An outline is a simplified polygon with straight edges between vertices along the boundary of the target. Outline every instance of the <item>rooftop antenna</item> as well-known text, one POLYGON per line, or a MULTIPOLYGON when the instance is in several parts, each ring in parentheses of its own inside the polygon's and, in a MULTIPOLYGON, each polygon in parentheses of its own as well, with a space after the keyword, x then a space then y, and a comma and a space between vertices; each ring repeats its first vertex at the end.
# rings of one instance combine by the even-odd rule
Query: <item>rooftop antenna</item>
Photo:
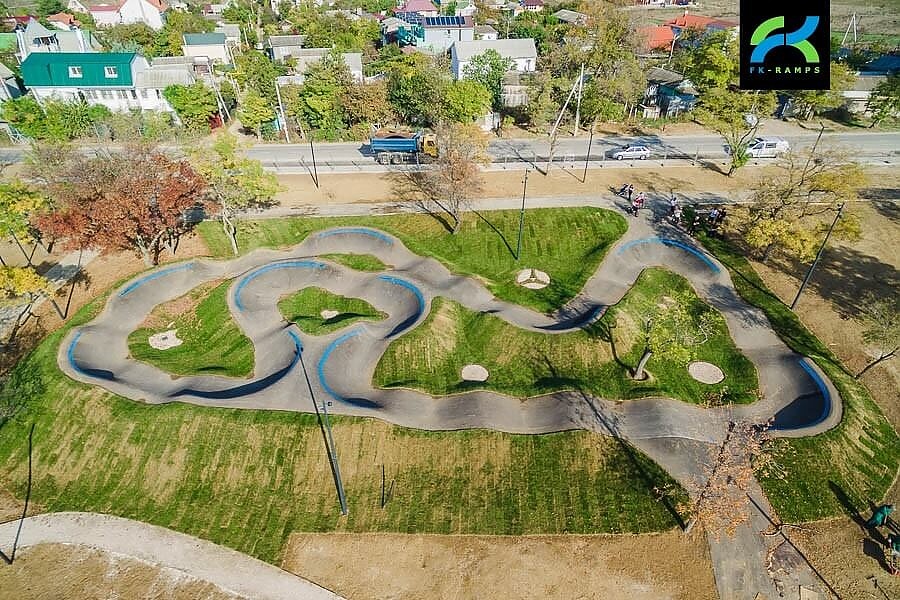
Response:
POLYGON ((852 31, 853 37, 853 43, 856 44, 858 40, 857 35, 858 31, 857 30, 859 22, 859 18, 856 12, 853 12, 850 18, 847 29, 843 37, 841 44, 842 48, 846 43, 847 39, 852 31))

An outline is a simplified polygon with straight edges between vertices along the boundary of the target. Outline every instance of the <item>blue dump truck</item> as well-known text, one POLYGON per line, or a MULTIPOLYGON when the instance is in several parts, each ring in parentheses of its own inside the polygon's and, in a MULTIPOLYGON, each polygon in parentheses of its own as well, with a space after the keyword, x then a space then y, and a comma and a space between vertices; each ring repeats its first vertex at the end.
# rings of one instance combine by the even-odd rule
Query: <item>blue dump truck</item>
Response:
POLYGON ((380 130, 372 132, 369 142, 370 149, 379 164, 385 165, 390 164, 400 164, 406 162, 427 162, 437 156, 436 136, 419 131, 414 133, 389 130, 380 130))

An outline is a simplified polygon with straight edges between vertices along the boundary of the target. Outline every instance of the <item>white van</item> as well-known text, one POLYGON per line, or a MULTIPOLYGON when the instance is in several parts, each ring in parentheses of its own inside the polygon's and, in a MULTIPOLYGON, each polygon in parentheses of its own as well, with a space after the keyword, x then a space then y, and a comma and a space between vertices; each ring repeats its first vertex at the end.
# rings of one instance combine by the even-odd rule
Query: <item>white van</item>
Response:
POLYGON ((753 140, 749 146, 747 151, 749 156, 753 158, 774 158, 789 151, 790 147, 788 142, 782 138, 774 137, 760 137, 753 140))

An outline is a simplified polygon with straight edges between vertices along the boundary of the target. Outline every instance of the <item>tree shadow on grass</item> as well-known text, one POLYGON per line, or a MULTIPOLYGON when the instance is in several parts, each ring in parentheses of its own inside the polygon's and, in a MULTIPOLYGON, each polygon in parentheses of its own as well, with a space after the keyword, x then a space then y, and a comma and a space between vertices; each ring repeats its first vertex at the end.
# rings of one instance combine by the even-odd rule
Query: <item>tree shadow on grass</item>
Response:
POLYGON ((516 254, 503 232, 498 228, 486 217, 480 211, 474 210, 472 212, 488 226, 492 230, 498 235, 512 257, 516 259, 516 254))
POLYGON ((453 233, 453 226, 443 213, 434 209, 435 204, 422 183, 421 172, 403 169, 389 170, 386 176, 396 200, 398 206, 411 207, 416 210, 427 214, 436 220, 449 233, 453 233))

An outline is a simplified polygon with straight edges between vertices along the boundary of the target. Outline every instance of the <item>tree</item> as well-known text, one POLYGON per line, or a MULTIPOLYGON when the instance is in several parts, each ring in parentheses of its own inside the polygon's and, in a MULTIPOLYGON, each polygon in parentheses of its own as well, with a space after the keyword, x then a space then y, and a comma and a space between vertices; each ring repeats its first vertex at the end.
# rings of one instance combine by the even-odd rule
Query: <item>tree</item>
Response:
POLYGON ((492 101, 491 93, 479 82, 465 79, 450 83, 447 87, 444 99, 444 112, 446 117, 452 121, 463 123, 470 123, 484 116, 491 107, 492 101))
MULTIPOLYGON (((739 59, 738 38, 727 31, 722 31, 717 33, 707 34, 701 34, 699 38, 685 40, 675 58, 675 67, 680 71, 694 84, 701 90, 706 90, 712 88, 725 88, 734 82, 739 73, 739 59)), ((687 34, 690 39, 692 34, 687 34)))
POLYGON ((112 51, 121 51, 127 48, 138 48, 140 53, 150 58, 156 56, 157 48, 157 32, 144 23, 119 24, 102 31, 102 39, 105 46, 112 51))
POLYGON ((30 267, 0 266, 0 298, 3 304, 20 304, 23 298, 25 307, 17 316, 8 339, 13 339, 30 314, 35 302, 42 296, 50 293, 52 288, 49 282, 43 277, 39 275, 30 267))
POLYGON ((261 126, 274 120, 276 114, 269 101, 255 90, 251 88, 245 95, 238 110, 238 116, 243 126, 247 129, 255 132, 258 139, 261 139, 261 126))
POLYGON ((83 135, 93 130, 94 125, 109 117, 110 111, 102 105, 91 105, 79 100, 68 101, 54 100, 45 100, 43 106, 30 96, 23 96, 3 103, 0 115, 15 128, 26 136, 38 140, 48 139, 58 141, 67 141, 83 135))
POLYGON ((259 161, 238 154, 238 140, 232 135, 227 133, 215 139, 211 149, 203 147, 195 148, 191 153, 191 161, 198 173, 206 180, 214 200, 218 205, 223 228, 230 241, 234 255, 238 254, 236 235, 236 226, 232 217, 235 210, 244 209, 251 206, 268 206, 280 188, 276 176, 266 172, 259 161))
POLYGON ((722 136, 727 145, 730 156, 730 168, 727 175, 731 176, 736 170, 745 165, 749 158, 747 151, 749 144, 756 134, 759 120, 763 117, 771 114, 774 109, 776 101, 775 95, 770 92, 748 92, 722 87, 716 87, 706 90, 694 112, 694 119, 722 136))
POLYGON ((182 55, 183 34, 188 33, 205 33, 212 32, 215 27, 215 23, 206 19, 200 15, 186 11, 168 11, 166 14, 165 25, 156 35, 152 56, 178 56, 182 55))
POLYGON ((204 203, 205 182, 186 161, 173 159, 150 146, 128 145, 120 151, 88 156, 71 149, 40 149, 36 151, 37 165, 33 161, 28 172, 52 202, 50 210, 36 219, 35 224, 43 234, 62 240, 65 246, 73 249, 96 248, 107 250, 131 250, 140 256, 148 266, 157 264, 162 250, 169 247, 173 252, 181 236, 192 230, 194 223, 185 217, 185 213, 204 203))
POLYGON ((693 514, 693 518, 685 529, 686 534, 698 523, 718 540, 723 532, 731 538, 739 527, 750 520, 749 504, 755 473, 770 475, 775 473, 776 458, 766 426, 744 421, 730 423, 724 440, 716 451, 716 455, 701 475, 700 490, 685 508, 693 514))
POLYGON ((163 95, 170 104, 186 128, 193 131, 203 131, 208 130, 211 118, 215 115, 218 109, 218 102, 214 91, 203 83, 199 81, 187 86, 181 85, 169 85, 163 91, 163 95))
POLYGON ((254 91, 274 104, 277 100, 275 88, 275 82, 280 73, 278 69, 266 55, 256 50, 251 50, 244 52, 235 58, 235 69, 233 73, 234 78, 245 92, 254 91))
MULTIPOLYGON (((752 248, 760 253, 762 260, 767 260, 773 250, 782 249, 803 260, 811 260, 832 218, 842 203, 853 201, 857 196, 857 191, 865 182, 864 172, 858 164, 848 161, 845 154, 832 150, 823 150, 813 155, 811 151, 790 152, 775 164, 776 172, 758 181, 750 202, 736 205, 729 210, 724 229, 740 237, 752 248)), ((854 239, 859 236, 859 221, 851 214, 846 214, 838 222, 833 234, 839 238, 854 239)))
POLYGON ((864 328, 862 332, 863 339, 875 353, 875 357, 861 370, 854 377, 859 379, 872 368, 881 363, 895 357, 900 349, 900 301, 896 298, 880 298, 870 293, 863 300, 860 304, 861 322, 864 328))
POLYGON ((513 65, 513 60, 502 57, 495 49, 490 49, 472 58, 465 66, 463 72, 464 78, 477 82, 490 92, 491 98, 491 103, 494 110, 500 110, 502 106, 502 85, 504 77, 513 65))
POLYGON ((387 82, 380 81, 370 84, 351 83, 343 92, 339 101, 343 113, 348 125, 365 124, 381 124, 394 121, 396 116, 388 96, 387 82))
POLYGON ((437 128, 438 157, 434 164, 420 173, 416 173, 418 186, 427 200, 433 202, 453 220, 451 230, 455 235, 461 224, 462 212, 473 197, 480 193, 483 187, 483 178, 479 167, 490 162, 487 153, 488 140, 478 127, 472 124, 452 124, 437 128))
POLYGON ((443 73, 435 68, 425 56, 410 57, 393 61, 388 68, 388 97, 395 111, 407 124, 429 125, 439 122, 442 112, 441 105, 447 81, 443 73))
POLYGON ((853 85, 857 78, 855 73, 842 63, 831 62, 830 89, 824 90, 798 90, 790 92, 795 104, 795 110, 805 120, 809 120, 815 114, 838 108, 844 104, 846 100, 842 94, 853 85))
POLYGON ((900 74, 895 73, 890 75, 884 80, 879 82, 872 91, 867 104, 867 110, 872 114, 872 122, 870 127, 874 127, 878 125, 886 119, 894 117, 900 114, 900 74))
POLYGON ((24 250, 22 244, 33 242, 35 233, 30 221, 32 217, 45 208, 48 200, 42 195, 19 180, 8 182, 0 182, 0 236, 8 236, 12 237, 30 264, 30 257, 24 250))
POLYGON ((708 305, 683 294, 677 294, 672 300, 657 307, 653 314, 646 317, 643 327, 644 351, 634 371, 634 379, 643 379, 645 366, 650 358, 655 354, 677 364, 686 364, 693 358, 696 346, 704 344, 715 331, 716 315, 708 305))
POLYGON ((38 16, 43 17, 66 11, 66 6, 59 0, 37 0, 35 7, 38 16))
POLYGON ((304 76, 304 82, 289 101, 292 111, 310 130, 319 130, 325 139, 335 139, 344 128, 344 112, 341 103, 341 98, 352 84, 352 77, 341 53, 333 50, 320 60, 310 65, 304 76))

